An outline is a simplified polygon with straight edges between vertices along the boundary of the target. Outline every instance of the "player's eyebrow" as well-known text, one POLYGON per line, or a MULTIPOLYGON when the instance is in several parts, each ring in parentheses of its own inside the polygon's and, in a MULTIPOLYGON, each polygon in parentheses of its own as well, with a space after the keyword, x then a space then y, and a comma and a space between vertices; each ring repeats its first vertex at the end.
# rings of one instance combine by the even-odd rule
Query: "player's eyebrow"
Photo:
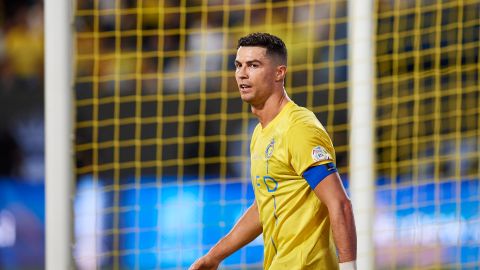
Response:
MULTIPOLYGON (((247 65, 255 63, 261 64, 263 63, 259 60, 255 59, 254 60, 250 60, 245 62, 246 65, 247 63, 247 65)), ((235 62, 235 64, 242 64, 242 62, 241 62, 236 59, 235 62)))

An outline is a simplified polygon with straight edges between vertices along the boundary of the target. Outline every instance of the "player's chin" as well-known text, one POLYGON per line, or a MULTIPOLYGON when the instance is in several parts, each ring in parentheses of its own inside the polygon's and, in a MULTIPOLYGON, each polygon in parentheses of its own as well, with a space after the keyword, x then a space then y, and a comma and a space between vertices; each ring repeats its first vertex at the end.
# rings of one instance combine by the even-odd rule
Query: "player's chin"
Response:
POLYGON ((254 99, 251 95, 242 95, 241 93, 241 98, 243 102, 245 102, 249 104, 252 104, 254 99))
POLYGON ((251 100, 252 102, 253 96, 252 94, 245 91, 240 90, 240 96, 242 100, 243 101, 249 103, 250 103, 251 100))

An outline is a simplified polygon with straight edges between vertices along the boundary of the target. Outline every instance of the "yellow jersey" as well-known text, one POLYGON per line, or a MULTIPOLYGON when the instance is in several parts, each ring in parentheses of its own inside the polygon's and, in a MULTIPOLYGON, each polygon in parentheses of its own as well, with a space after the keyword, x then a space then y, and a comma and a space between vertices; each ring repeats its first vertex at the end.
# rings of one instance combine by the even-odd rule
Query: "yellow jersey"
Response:
POLYGON ((264 269, 274 270, 281 269, 293 270, 298 269, 338 269, 338 261, 332 235, 327 207, 320 201, 302 175, 308 167, 334 162, 335 158, 334 149, 330 138, 323 126, 312 112, 291 102, 284 106, 279 114, 264 128, 258 123, 253 133, 250 147, 251 153, 251 178, 263 230, 264 250, 264 269))

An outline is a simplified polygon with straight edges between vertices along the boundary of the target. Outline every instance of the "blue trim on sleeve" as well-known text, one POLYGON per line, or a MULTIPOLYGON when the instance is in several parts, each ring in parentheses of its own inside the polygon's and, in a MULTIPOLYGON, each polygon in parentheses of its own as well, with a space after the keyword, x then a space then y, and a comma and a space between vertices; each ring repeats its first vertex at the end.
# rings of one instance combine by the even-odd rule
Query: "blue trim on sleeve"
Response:
POLYGON ((313 189, 324 179, 329 175, 338 171, 333 161, 329 163, 312 167, 308 168, 303 174, 303 176, 311 187, 313 189))

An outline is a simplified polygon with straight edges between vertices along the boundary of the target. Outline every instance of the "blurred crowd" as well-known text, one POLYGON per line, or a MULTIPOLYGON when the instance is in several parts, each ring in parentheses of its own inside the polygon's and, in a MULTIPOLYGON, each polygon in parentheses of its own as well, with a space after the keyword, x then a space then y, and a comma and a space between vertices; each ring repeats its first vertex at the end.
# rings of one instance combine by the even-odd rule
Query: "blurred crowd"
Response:
MULTIPOLYGON (((141 73, 143 78, 142 94, 154 94, 157 90, 157 84, 150 82, 161 74, 163 94, 176 94, 180 90, 189 93, 202 91, 217 92, 226 89, 221 87, 221 71, 233 70, 236 41, 248 31, 271 31, 285 39, 291 56, 292 64, 304 64, 311 61, 315 62, 328 61, 328 52, 326 44, 323 49, 314 48, 313 59, 308 59, 306 45, 313 41, 325 41, 329 39, 329 28, 327 24, 296 26, 295 31, 289 30, 287 24, 291 21, 295 24, 309 24, 316 20, 325 20, 329 18, 346 18, 346 2, 336 3, 336 14, 331 14, 331 4, 327 2, 314 6, 315 12, 311 12, 311 5, 298 5, 290 18, 288 5, 279 5, 269 15, 262 0, 251 0, 247 6, 244 0, 235 0, 227 1, 232 11, 224 11, 225 0, 204 1, 200 0, 188 0, 185 4, 191 11, 181 8, 178 1, 165 1, 147 0, 139 2, 128 0, 117 1, 111 0, 100 1, 96 7, 94 1, 86 0, 78 3, 77 8, 78 13, 75 20, 77 35, 77 52, 80 57, 77 63, 77 77, 92 76, 107 77, 116 74, 124 75, 120 80, 122 95, 135 91, 135 83, 128 84, 137 77, 130 78, 136 74, 141 73), (101 63, 96 74, 93 74, 92 56, 95 41, 100 53, 101 63), (136 61, 138 56, 142 57, 140 69, 136 61), (115 53, 123 54, 120 61, 115 53), (93 32, 102 33, 98 36, 92 36, 93 32), (202 8, 206 8, 207 1, 209 10, 205 12, 202 8), (225 60, 224 53, 228 52, 229 57, 225 60), (98 20, 94 17, 99 13, 98 20), (249 5, 249 12, 245 12, 249 5)), ((346 39, 346 23, 336 25, 335 39, 346 39)), ((106 95, 112 95, 114 83, 106 83, 99 89, 106 95)), ((346 48, 337 48, 334 60, 346 58, 346 48)), ((297 85, 306 84, 306 76, 300 76, 295 80, 297 85)), ((233 83, 227 88, 233 91, 237 89, 233 83)), ((342 76, 346 72, 338 72, 342 76)))
POLYGON ((41 269, 44 263, 44 157, 44 128, 43 109, 44 105, 43 66, 44 62, 43 49, 43 3, 39 0, 0 1, 0 269, 41 269))
POLYGON ((44 174, 43 121, 43 65, 44 61, 43 52, 43 5, 41 0, 18 0, 14 1, 0 1, 0 139, 0 178, 17 179, 33 182, 43 181, 44 174))
MULTIPOLYGON (((307 105, 307 92, 315 86, 324 96, 333 95, 332 85, 347 81, 346 21, 346 2, 332 3, 323 0, 314 5, 310 3, 291 5, 279 0, 274 8, 268 9, 263 0, 252 0, 247 3, 243 0, 213 0, 164 1, 146 0, 141 2, 128 0, 116 1, 112 0, 96 1, 87 0, 78 2, 75 20, 77 57, 76 66, 76 91, 77 99, 84 101, 77 109, 77 121, 87 123, 92 119, 91 98, 95 96, 106 100, 113 96, 150 96, 149 101, 158 94, 169 97, 162 100, 163 116, 179 116, 180 121, 171 117, 155 123, 162 126, 162 139, 175 139, 181 129, 184 138, 193 138, 195 142, 178 147, 177 141, 165 140, 160 150, 153 147, 142 148, 142 162, 147 162, 158 155, 154 151, 162 151, 162 159, 168 161, 180 159, 193 161, 197 159, 221 157, 225 160, 241 160, 248 143, 228 142, 227 151, 222 152, 220 139, 212 139, 220 133, 224 117, 219 113, 223 103, 228 102, 228 112, 227 135, 239 135, 248 131, 239 117, 245 109, 237 96, 227 99, 218 97, 220 92, 237 92, 233 68, 237 40, 248 32, 259 31, 269 31, 285 39, 289 52, 291 78, 287 82, 287 88, 293 99, 300 105, 307 105), (184 117, 201 114, 202 103, 205 104, 206 118, 184 117), (328 61, 334 64, 329 67, 325 64, 312 70, 311 66, 328 61), (208 143, 197 142, 194 138, 210 137, 208 143), (333 50, 330 46, 332 39, 340 41, 333 50), (185 98, 183 111, 179 110, 179 102, 185 98), (206 149, 204 156, 199 156, 201 147, 206 149), (328 21, 335 24, 335 35, 328 21), (98 81, 98 91, 93 93, 94 86, 98 81), (188 9, 181 7, 180 3, 184 4, 188 9), (184 149, 180 154, 177 149, 184 149)), ((333 121, 327 122, 327 112, 323 111, 319 114, 325 124, 331 126, 345 124, 347 119, 346 111, 337 110, 333 121)), ((93 129, 89 126, 76 131, 77 144, 90 144, 93 129)), ((121 108, 122 118, 138 117, 137 103, 131 105, 124 102, 117 105, 121 108)), ((241 162, 228 162, 227 177, 239 177, 245 173, 241 162)), ((80 168, 91 165, 92 152, 77 153, 77 163, 80 168)), ((212 162, 204 171, 213 178, 220 177, 221 160, 216 163, 212 162)), ((103 106, 100 101, 98 113, 101 119, 112 117, 113 106, 103 106)), ((98 151, 98 163, 103 164, 112 162, 112 151, 98 151)), ((114 125, 102 127, 103 141, 113 141, 114 125)), ((346 87, 339 86, 335 90, 336 102, 346 103, 346 87)), ((201 164, 183 167, 184 174, 197 177, 201 164)), ((329 98, 314 98, 309 106, 326 106, 329 98)), ((141 139, 150 139, 156 136, 155 129, 151 132, 142 126, 141 139)), ((334 134, 338 145, 346 145, 346 132, 334 134)), ((120 160, 129 161, 136 156, 127 151, 120 151, 120 160)), ((150 112, 142 113, 142 117, 155 117, 156 107, 150 112)), ((342 152, 338 156, 343 167, 346 163, 346 156, 342 152)), ((147 111, 151 102, 142 102, 142 112, 147 111)), ((174 177, 178 172, 174 167, 169 174, 174 177)))

